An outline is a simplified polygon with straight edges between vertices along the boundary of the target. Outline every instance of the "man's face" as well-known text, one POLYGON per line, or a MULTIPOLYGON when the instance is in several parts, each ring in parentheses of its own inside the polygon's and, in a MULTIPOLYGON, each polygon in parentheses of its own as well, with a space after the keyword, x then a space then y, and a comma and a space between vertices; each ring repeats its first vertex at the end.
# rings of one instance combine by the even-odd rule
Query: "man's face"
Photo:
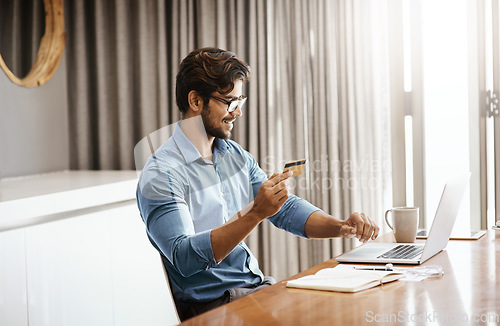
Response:
MULTIPOLYGON (((227 112, 228 105, 221 102, 211 97, 209 101, 202 110, 201 115, 204 125, 206 131, 209 136, 223 139, 227 139, 230 137, 233 124, 237 117, 241 116, 241 110, 238 106, 232 113, 227 112)), ((236 99, 242 95, 243 82, 240 80, 235 81, 233 90, 229 93, 224 95, 217 92, 211 95, 227 100, 231 100, 236 99)))

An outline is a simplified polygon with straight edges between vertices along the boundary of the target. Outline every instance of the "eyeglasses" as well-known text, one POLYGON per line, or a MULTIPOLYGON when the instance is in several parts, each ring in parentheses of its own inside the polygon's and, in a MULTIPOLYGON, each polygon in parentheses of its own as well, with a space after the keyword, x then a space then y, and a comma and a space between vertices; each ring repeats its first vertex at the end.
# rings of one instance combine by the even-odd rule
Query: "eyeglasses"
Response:
POLYGON ((240 96, 239 98, 231 100, 228 100, 214 96, 209 95, 211 96, 210 97, 220 102, 228 105, 227 110, 227 112, 231 112, 235 111, 237 107, 240 107, 240 109, 242 108, 247 99, 247 96, 240 96))

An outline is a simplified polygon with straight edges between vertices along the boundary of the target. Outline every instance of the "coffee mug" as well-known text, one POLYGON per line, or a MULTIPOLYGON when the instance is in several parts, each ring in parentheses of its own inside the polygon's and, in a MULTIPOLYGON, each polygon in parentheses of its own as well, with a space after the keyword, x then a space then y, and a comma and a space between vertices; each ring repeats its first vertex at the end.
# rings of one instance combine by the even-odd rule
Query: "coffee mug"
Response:
POLYGON ((385 220, 388 225, 394 232, 396 242, 401 243, 411 243, 415 242, 417 233, 419 213, 419 207, 395 207, 390 209, 385 212, 385 220), (389 212, 391 212, 393 225, 389 222, 388 217, 389 212))

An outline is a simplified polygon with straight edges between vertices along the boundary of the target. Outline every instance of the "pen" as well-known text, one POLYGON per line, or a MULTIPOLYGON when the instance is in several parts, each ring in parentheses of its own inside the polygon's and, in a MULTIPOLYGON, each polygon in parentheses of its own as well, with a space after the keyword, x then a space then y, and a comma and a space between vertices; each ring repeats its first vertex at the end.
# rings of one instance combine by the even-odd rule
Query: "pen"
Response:
POLYGON ((393 271, 393 269, 391 268, 382 267, 378 268, 364 268, 354 267, 355 270, 365 270, 382 271, 393 271))
POLYGON ((386 267, 371 267, 367 268, 363 267, 354 267, 354 269, 359 270, 366 270, 383 271, 393 271, 393 264, 389 263, 384 266, 386 267))

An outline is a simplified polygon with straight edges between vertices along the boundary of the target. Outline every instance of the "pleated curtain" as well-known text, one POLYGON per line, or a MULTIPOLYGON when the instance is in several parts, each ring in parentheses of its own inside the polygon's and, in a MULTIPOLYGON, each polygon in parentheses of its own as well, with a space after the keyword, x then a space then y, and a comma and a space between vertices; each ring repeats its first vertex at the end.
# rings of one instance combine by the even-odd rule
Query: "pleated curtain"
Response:
MULTIPOLYGON (((200 47, 213 46, 229 50, 250 64, 253 73, 244 91, 248 96, 248 102, 235 126, 233 138, 254 156, 268 174, 281 170, 285 161, 307 158, 308 163, 303 175, 294 179, 292 191, 338 218, 347 218, 353 211, 362 211, 370 215, 382 226, 383 209, 391 204, 389 75, 387 48, 386 0, 190 0, 158 0, 136 1, 114 0, 67 0, 65 4, 67 36, 67 57, 71 168, 76 169, 134 169, 134 145, 151 133, 180 119, 174 96, 176 74, 179 63, 190 51, 200 47)), ((354 240, 312 240, 300 239, 276 228, 267 222, 262 224, 245 240, 259 260, 262 271, 280 280, 328 259, 350 248, 354 240)))

